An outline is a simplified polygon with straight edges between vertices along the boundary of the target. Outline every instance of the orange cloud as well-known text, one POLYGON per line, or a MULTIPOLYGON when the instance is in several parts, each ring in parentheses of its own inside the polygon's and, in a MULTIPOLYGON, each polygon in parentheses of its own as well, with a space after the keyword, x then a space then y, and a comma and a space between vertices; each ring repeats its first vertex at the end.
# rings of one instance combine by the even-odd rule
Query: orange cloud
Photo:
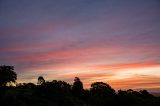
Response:
POLYGON ((156 66, 160 66, 160 63, 154 62, 156 63, 150 63, 146 62, 148 63, 127 63, 121 64, 123 63, 119 64, 105 64, 92 66, 92 68, 97 69, 128 69, 141 68, 151 67, 156 66))
POLYGON ((134 89, 145 88, 160 88, 160 77, 146 76, 136 76, 136 77, 121 79, 116 80, 112 80, 109 82, 114 88, 119 89, 126 89, 130 88, 134 89))

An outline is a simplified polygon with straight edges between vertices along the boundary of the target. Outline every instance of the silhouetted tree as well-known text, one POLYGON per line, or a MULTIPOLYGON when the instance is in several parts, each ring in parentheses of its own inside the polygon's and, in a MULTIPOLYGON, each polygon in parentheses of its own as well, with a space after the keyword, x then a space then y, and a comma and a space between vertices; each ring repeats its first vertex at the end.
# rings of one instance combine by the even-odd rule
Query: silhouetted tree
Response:
POLYGON ((92 83, 91 86, 90 90, 91 96, 89 102, 90 100, 91 105, 96 106, 105 106, 110 105, 108 106, 113 105, 114 105, 114 98, 116 94, 115 91, 110 85, 103 82, 94 82, 96 83, 92 83))
POLYGON ((110 85, 103 82, 96 82, 91 84, 91 89, 90 89, 92 94, 103 95, 107 95, 105 96, 110 95, 114 95, 115 93, 115 91, 110 85))
POLYGON ((155 97, 146 90, 141 90, 139 91, 142 97, 145 98, 151 98, 155 97))
POLYGON ((4 66, 0 66, 0 86, 6 86, 7 83, 11 82, 15 82, 17 78, 17 74, 13 71, 14 69, 14 67, 12 66, 8 66, 2 65, 4 66))
MULTIPOLYGON (((129 89, 125 91, 123 90, 118 90, 117 98, 118 96, 117 101, 118 99, 117 103, 120 105, 124 106, 154 106, 150 104, 151 105, 149 105, 147 101, 149 101, 145 98, 145 94, 144 96, 142 92, 141 94, 141 90, 140 92, 132 90, 133 89, 129 89)), ((143 91, 145 92, 143 93, 148 95, 147 91, 143 91)))
POLYGON ((83 84, 79 78, 77 77, 75 77, 74 82, 72 87, 72 91, 74 96, 81 97, 83 94, 84 89, 83 88, 83 84))
POLYGON ((40 77, 39 75, 37 84, 40 85, 44 83, 45 83, 45 79, 41 76, 40 77))
POLYGON ((20 83, 15 86, 18 88, 26 88, 24 89, 28 88, 26 89, 32 89, 36 87, 37 86, 33 83, 20 83))

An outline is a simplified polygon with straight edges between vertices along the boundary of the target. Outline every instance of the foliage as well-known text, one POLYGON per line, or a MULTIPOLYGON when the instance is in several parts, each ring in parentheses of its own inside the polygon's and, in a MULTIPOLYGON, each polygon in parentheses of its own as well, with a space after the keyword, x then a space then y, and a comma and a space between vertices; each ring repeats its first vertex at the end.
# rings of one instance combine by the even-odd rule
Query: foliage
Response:
POLYGON ((83 94, 84 90, 83 88, 83 84, 79 78, 77 77, 75 77, 74 82, 72 87, 72 91, 73 95, 79 98, 81 98, 83 94))
POLYGON ((40 85, 44 83, 45 83, 45 81, 43 77, 41 75, 40 77, 39 75, 37 84, 40 85))
MULTIPOLYGON (((152 95, 146 90, 135 91, 131 89, 127 90, 118 90, 118 92, 115 91, 109 84, 102 82, 95 82, 91 84, 91 88, 87 90, 84 89, 82 81, 77 77, 75 77, 73 85, 71 85, 68 83, 64 81, 58 80, 54 80, 50 82, 46 81, 45 80, 41 75, 38 79, 38 85, 36 85, 32 83, 18 83, 16 87, 8 86, 1 86, 0 89, 0 106, 160 106, 160 97, 156 97, 152 95)), ((11 72, 12 74, 14 73, 12 80, 8 77, 9 79, 5 80, 2 85, 6 85, 4 84, 9 81, 13 81, 13 83, 16 79, 15 75, 16 76, 15 72, 11 72)), ((13 70, 13 67, 7 68, 3 66, 2 68, 2 65, 0 71, 4 71, 8 70, 9 72, 13 70)), ((9 74, 4 74, 7 75, 9 74)))
POLYGON ((11 82, 15 82, 17 78, 17 74, 13 71, 14 69, 14 67, 12 66, 8 66, 2 65, 4 66, 0 66, 0 86, 6 86, 7 83, 11 82))

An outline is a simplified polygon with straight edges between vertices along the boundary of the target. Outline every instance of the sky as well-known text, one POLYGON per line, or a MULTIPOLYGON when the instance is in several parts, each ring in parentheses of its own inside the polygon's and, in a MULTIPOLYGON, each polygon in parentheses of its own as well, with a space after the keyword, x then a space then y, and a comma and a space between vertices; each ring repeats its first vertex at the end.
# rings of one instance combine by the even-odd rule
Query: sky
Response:
POLYGON ((63 80, 73 84, 74 77, 80 77, 83 83, 85 88, 89 88, 91 83, 99 81, 106 82, 116 89, 142 89, 140 88, 150 89, 156 91, 160 91, 160 0, 0 0, 0 65, 13 65, 18 76, 17 82, 31 82, 36 83, 38 76, 43 76, 47 81, 58 80, 63 80))

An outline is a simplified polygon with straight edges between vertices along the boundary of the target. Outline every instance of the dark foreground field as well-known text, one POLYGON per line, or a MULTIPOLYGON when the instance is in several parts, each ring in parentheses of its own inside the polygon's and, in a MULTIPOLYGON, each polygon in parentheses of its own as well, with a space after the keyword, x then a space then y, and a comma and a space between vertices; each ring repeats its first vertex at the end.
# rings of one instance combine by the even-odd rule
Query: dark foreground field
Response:
POLYGON ((35 85, 31 83, 27 83, 18 85, 17 87, 1 87, 0 98, 0 106, 160 106, 160 97, 156 97, 150 94, 145 90, 139 91, 139 92, 131 90, 132 89, 125 91, 120 90, 117 92, 107 84, 100 82, 93 83, 90 89, 88 90, 84 90, 81 84, 80 80, 76 82, 76 80, 72 86, 69 84, 63 81, 57 81, 55 80, 51 82, 46 82, 40 85, 35 85))

